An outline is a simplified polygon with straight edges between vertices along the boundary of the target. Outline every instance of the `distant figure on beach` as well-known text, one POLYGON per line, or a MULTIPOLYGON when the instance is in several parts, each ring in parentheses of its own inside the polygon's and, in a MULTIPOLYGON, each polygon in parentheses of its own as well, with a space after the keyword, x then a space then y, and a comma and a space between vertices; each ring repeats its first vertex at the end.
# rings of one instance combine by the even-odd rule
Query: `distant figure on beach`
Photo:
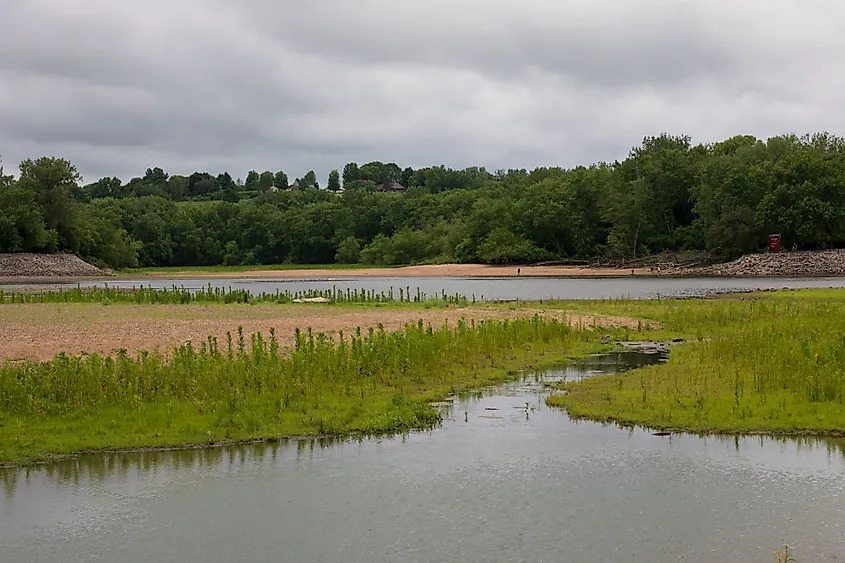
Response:
POLYGON ((521 273, 521 268, 518 268, 517 271, 517 272, 518 277, 521 273))

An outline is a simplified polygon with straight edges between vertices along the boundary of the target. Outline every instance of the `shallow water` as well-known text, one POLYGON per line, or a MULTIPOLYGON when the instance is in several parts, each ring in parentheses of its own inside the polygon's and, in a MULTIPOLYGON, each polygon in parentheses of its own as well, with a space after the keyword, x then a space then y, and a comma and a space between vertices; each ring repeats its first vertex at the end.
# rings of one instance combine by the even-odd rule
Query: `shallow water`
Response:
MULTIPOLYGON (((656 278, 649 277, 597 278, 512 277, 496 278, 398 277, 345 278, 340 274, 336 278, 325 280, 243 279, 118 279, 105 282, 83 282, 83 286, 108 284, 115 287, 151 286, 161 288, 177 287, 196 288, 211 286, 248 290, 253 293, 298 292, 310 290, 351 289, 363 289, 387 292, 392 287, 397 296, 400 288, 409 288, 414 295, 417 288, 431 296, 438 295, 444 290, 451 295, 458 293, 469 298, 534 300, 549 299, 573 299, 691 297, 742 290, 819 287, 845 287, 845 277, 815 278, 656 278)), ((77 284, 52 284, 44 287, 75 287, 77 284)), ((8 291, 25 287, 11 285, 2 287, 8 291)))
POLYGON ((527 375, 520 381, 455 399, 439 429, 392 438, 346 442, 316 441, 192 451, 90 456, 48 467, 0 471, 5 488, 0 500, 0 562, 92 561, 143 562, 156 561, 486 562, 491 561, 655 562, 659 561, 770 562, 773 550, 789 542, 800 562, 845 560, 845 441, 742 438, 657 437, 648 432, 569 420, 564 413, 543 405, 544 382, 615 370, 618 363, 638 365, 658 358, 639 354, 594 358, 560 371, 527 375))

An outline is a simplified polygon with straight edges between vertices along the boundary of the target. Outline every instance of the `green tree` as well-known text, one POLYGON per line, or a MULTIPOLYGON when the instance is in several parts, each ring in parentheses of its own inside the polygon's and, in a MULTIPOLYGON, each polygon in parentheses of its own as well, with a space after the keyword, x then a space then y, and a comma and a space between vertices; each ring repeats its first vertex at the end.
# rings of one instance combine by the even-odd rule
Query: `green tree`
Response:
POLYGON ((534 261, 548 257, 548 254, 528 240, 502 227, 498 227, 487 236, 478 249, 478 257, 484 262, 492 264, 501 264, 534 261))
POLYGON ((344 166, 342 175, 344 188, 346 188, 348 184, 361 179, 358 165, 354 162, 349 162, 344 166))
POLYGON ((288 177, 286 173, 282 171, 275 172, 274 181, 274 185, 279 189, 283 190, 288 188, 289 182, 288 177))
POLYGON ((254 191, 259 189, 260 174, 254 170, 250 170, 247 175, 245 183, 245 189, 250 191, 254 191))
POLYGON ((116 177, 104 177, 97 181, 82 188, 81 192, 83 200, 87 201, 91 199, 104 198, 117 198, 124 197, 125 193, 123 189, 121 180, 116 177))
POLYGON ((634 257, 641 253, 649 253, 648 248, 644 246, 643 240, 652 228, 654 208, 648 184, 643 179, 626 182, 615 182, 607 189, 603 217, 611 226, 608 236, 608 245, 612 253, 617 256, 634 257))
POLYGON ((391 239, 379 233, 361 252, 361 261, 366 264, 375 265, 391 265, 396 263, 391 239))
POLYGON ((340 242, 338 246, 338 250, 335 256, 335 262, 343 264, 356 264, 360 262, 361 258, 361 247, 359 241, 353 236, 349 236, 340 242))
POLYGON ((0 171, 0 252, 55 250, 56 243, 55 236, 55 231, 50 232, 45 229, 43 218, 35 193, 17 185, 10 176, 4 176, 0 171))
POLYGON ((340 190, 340 176, 337 170, 332 170, 329 174, 328 178, 327 189, 333 192, 336 192, 340 190))
POLYGON ((218 187, 216 179, 207 172, 194 172, 188 179, 187 194, 192 197, 206 199, 217 191, 218 187))
POLYGON ((300 182, 300 186, 302 189, 311 188, 319 188, 317 180, 316 174, 312 169, 302 178, 300 182))
POLYGON ((217 184, 219 190, 226 190, 235 191, 237 187, 234 180, 228 172, 223 172, 217 176, 216 180, 217 184))
POLYGON ((22 189, 34 193, 44 219, 47 230, 55 232, 59 248, 76 251, 74 236, 74 224, 78 211, 77 197, 80 190, 79 183, 82 179, 76 168, 66 159, 43 157, 36 160, 25 160, 20 163, 20 173, 18 184, 22 189))
POLYGON ((265 171, 260 174, 259 180, 257 185, 257 189, 262 192, 267 191, 274 185, 275 175, 269 171, 265 171))
POLYGON ((383 183, 384 179, 382 173, 383 163, 378 161, 374 161, 363 165, 358 170, 358 180, 364 180, 372 182, 378 185, 383 183))
POLYGON ((130 237, 126 230, 121 227, 114 212, 104 209, 90 208, 85 209, 79 220, 77 235, 79 242, 77 253, 85 259, 97 264, 114 268, 138 267, 138 251, 142 245, 130 237))
POLYGON ((170 176, 162 170, 159 166, 154 168, 147 168, 143 179, 148 182, 155 184, 160 184, 166 182, 170 176))

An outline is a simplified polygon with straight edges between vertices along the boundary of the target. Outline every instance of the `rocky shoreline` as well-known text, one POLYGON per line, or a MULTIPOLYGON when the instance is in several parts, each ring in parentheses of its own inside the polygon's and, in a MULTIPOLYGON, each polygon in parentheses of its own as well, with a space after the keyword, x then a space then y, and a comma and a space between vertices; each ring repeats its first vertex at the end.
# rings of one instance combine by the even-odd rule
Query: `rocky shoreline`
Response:
POLYGON ((731 262, 689 268, 679 267, 666 268, 666 274, 692 276, 759 277, 828 277, 845 276, 845 249, 834 249, 836 250, 802 251, 749 254, 731 262))
POLYGON ((67 254, 5 253, 0 255, 0 278, 62 278, 101 277, 109 273, 86 262, 74 255, 67 254))

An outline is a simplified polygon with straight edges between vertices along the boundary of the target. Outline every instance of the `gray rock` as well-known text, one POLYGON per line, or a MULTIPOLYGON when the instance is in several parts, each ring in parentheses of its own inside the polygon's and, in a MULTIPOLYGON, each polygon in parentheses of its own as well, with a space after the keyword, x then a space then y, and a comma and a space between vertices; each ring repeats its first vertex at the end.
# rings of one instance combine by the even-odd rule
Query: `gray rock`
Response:
POLYGON ((100 277, 106 275, 104 271, 82 260, 74 255, 66 254, 5 253, 0 255, 0 277, 100 277))

